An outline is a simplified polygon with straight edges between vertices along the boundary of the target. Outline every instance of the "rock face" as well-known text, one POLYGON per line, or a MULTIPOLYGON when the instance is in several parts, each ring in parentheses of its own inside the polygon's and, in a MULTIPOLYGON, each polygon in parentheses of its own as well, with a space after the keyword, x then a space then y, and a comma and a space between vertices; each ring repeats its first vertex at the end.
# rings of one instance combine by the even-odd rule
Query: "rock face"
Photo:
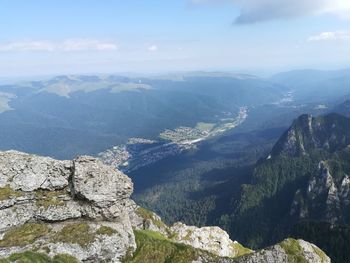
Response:
POLYGON ((272 156, 277 156, 283 154, 292 157, 300 156, 309 154, 311 150, 322 149, 331 152, 341 149, 350 144, 350 139, 349 122, 348 118, 338 114, 334 113, 323 116, 315 117, 306 114, 301 116, 294 121, 292 125, 279 140, 274 147, 271 153, 272 156))
MULTIPOLYGON (((168 228, 156 214, 138 206, 130 199, 134 185, 126 175, 94 158, 83 156, 71 161, 60 161, 45 157, 41 157, 13 151, 0 152, 0 262, 13 262, 14 255, 16 262, 22 262, 18 257, 30 251, 30 257, 23 262, 39 262, 32 258, 38 256, 68 258, 73 256, 79 262, 118 262, 129 263, 134 262, 153 263, 154 257, 147 261, 133 258, 139 253, 159 255, 165 251, 169 253, 182 253, 185 246, 190 252, 188 262, 253 262, 293 262, 293 256, 302 257, 303 262, 322 263, 330 262, 328 257, 316 247, 302 240, 292 243, 293 247, 283 243, 259 252, 254 252, 231 240, 226 232, 217 227, 207 227, 199 228, 178 223, 168 228), (135 239, 135 231, 139 231, 148 237, 149 242, 153 242, 160 251, 146 251, 150 246, 144 243, 146 239, 135 239), (136 250, 136 244, 141 245, 140 249, 136 250)), ((177 262, 163 254, 166 262, 177 262)), ((53 261, 58 262, 77 262, 75 261, 53 261)))
POLYGON ((321 250, 316 246, 303 240, 287 239, 280 243, 262 250, 256 251, 251 250, 244 247, 236 241, 232 241, 226 232, 218 227, 202 227, 188 226, 179 222, 170 227, 161 222, 159 217, 155 214, 142 208, 138 208, 134 216, 133 222, 136 229, 152 230, 162 234, 170 242, 180 243, 198 249, 197 259, 193 261, 189 259, 188 263, 210 263, 214 262, 219 263, 260 263, 262 262, 277 263, 283 262, 288 263, 302 262, 309 263, 331 263, 330 258, 321 250))
POLYGON ((72 161, 60 161, 17 152, 10 151, 0 153, 0 232, 3 238, 0 242, 0 256, 4 257, 16 252, 33 249, 49 249, 49 255, 64 253, 75 255, 79 260, 87 262, 96 262, 105 260, 109 262, 118 262, 126 255, 127 251, 135 249, 135 242, 129 214, 136 207, 129 198, 133 190, 133 184, 127 176, 91 157, 80 157, 72 161), (26 227, 38 222, 45 222, 46 229, 43 237, 40 233, 30 242, 25 242, 19 246, 10 243, 9 231, 17 231, 17 234, 26 236, 26 227), (70 239, 74 234, 74 230, 79 232, 82 227, 86 232, 85 238, 91 242, 70 239), (71 236, 66 230, 70 230, 71 236))
POLYGON ((300 189, 297 192, 292 205, 291 215, 296 215, 301 219, 305 219, 320 220, 334 224, 339 223, 348 223, 348 220, 346 212, 350 207, 350 180, 348 175, 344 174, 336 174, 331 168, 332 162, 327 160, 319 162, 317 172, 311 176, 308 182, 306 190, 300 189))
POLYGON ((252 252, 251 250, 245 248, 237 242, 230 239, 228 234, 225 231, 218 227, 203 227, 199 228, 194 226, 188 226, 182 223, 175 223, 170 229, 171 235, 173 236, 173 240, 185 244, 190 245, 196 248, 207 251, 219 256, 224 257, 235 257, 252 252))
POLYGON ((331 262, 329 257, 317 247, 303 240, 287 239, 280 243, 271 247, 262 250, 248 255, 244 256, 236 261, 238 263, 254 263, 269 262, 273 263, 282 262, 297 262, 320 263, 329 263, 331 262))

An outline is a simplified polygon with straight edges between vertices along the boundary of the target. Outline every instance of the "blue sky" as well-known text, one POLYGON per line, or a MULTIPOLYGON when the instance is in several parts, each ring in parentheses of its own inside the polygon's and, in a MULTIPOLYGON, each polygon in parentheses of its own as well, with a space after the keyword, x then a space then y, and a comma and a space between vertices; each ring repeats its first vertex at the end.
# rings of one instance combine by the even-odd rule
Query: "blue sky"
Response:
POLYGON ((350 67, 350 0, 163 0, 0 0, 0 77, 34 76, 45 75, 87 73, 117 73, 121 72, 150 73, 196 70, 219 70, 255 73, 268 73, 297 68, 312 68, 331 69, 350 67))

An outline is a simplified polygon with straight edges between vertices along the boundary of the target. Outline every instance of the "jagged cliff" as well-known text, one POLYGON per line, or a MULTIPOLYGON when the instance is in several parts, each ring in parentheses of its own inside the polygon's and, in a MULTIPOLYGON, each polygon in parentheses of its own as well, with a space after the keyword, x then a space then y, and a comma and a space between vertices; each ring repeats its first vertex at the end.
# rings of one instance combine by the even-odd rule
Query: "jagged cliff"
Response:
POLYGON ((130 198, 134 185, 126 175, 94 158, 85 156, 79 157, 72 161, 60 161, 45 157, 41 157, 13 151, 0 152, 0 262, 141 262, 146 263, 161 262, 257 262, 307 262, 322 263, 330 262, 329 258, 317 247, 304 241, 289 239, 272 247, 256 252, 250 250, 230 239, 226 232, 217 227, 197 228, 178 223, 170 227, 166 226, 157 215, 138 206, 130 198))
POLYGON ((325 116, 315 117, 308 115, 303 115, 298 118, 276 145, 272 152, 272 156, 288 158, 292 161, 298 159, 303 159, 305 164, 308 166, 306 177, 306 182, 295 192, 295 196, 292 204, 290 214, 295 215, 300 219, 310 219, 335 223, 350 223, 350 218, 347 211, 350 209, 350 191, 349 165, 348 161, 350 156, 350 119, 341 115, 335 114, 330 114, 325 116))
POLYGON ((327 252, 335 262, 348 262, 350 258, 347 252, 349 248, 347 227, 350 221, 350 118, 333 113, 327 115, 314 117, 310 115, 302 115, 294 121, 290 127, 281 137, 268 155, 256 164, 249 184, 243 185, 241 195, 235 205, 233 213, 230 232, 240 240, 253 247, 260 247, 271 244, 288 236, 303 238, 314 242, 327 252), (337 239, 329 239, 326 233, 319 235, 320 231, 331 231, 334 226, 338 229, 344 229, 337 239), (327 223, 330 227, 323 227, 320 223, 327 223))

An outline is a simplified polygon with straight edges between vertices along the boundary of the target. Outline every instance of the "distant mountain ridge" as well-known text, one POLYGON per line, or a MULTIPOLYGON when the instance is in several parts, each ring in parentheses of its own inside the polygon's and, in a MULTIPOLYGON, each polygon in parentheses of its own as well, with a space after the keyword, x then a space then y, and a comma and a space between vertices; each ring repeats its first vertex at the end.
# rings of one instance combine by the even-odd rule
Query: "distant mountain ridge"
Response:
POLYGON ((343 69, 339 70, 328 71, 316 70, 298 70, 290 71, 279 73, 268 79, 271 81, 277 83, 289 89, 293 90, 298 98, 307 102, 308 101, 322 100, 325 101, 338 98, 345 96, 350 94, 350 69, 343 69))
POLYGON ((0 136, 0 149, 4 150, 13 149, 50 156, 63 159, 73 157, 80 154, 96 154, 113 146, 125 143, 130 137, 141 137, 149 139, 156 139, 162 131, 183 126, 195 127, 199 122, 215 123, 224 118, 234 117, 240 107, 259 105, 279 100, 282 95, 277 86, 263 79, 243 77, 215 76, 187 76, 180 81, 167 79, 135 78, 119 76, 88 76, 71 75, 67 76, 58 76, 48 80, 28 82, 23 82, 17 85, 10 85, 0 86, 0 128, 3 132, 0 136))
POLYGON ((350 117, 350 99, 347 99, 347 100, 340 104, 335 107, 334 107, 333 111, 343 115, 346 116, 350 117))

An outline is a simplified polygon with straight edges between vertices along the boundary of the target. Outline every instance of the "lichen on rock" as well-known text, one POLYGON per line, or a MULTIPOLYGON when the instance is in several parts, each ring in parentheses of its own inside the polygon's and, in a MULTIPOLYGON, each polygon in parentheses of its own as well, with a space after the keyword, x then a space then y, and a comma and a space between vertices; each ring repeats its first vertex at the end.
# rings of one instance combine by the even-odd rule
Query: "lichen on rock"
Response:
POLYGON ((20 254, 32 250, 47 254, 52 258, 59 254, 69 254, 84 262, 119 262, 129 250, 133 251, 136 247, 133 231, 129 217, 129 213, 134 204, 129 198, 133 189, 132 181, 125 175, 112 167, 105 165, 95 158, 83 156, 71 161, 61 161, 13 151, 0 152, 0 219, 0 258, 8 257, 15 253, 20 254))
POLYGON ((173 240, 185 244, 190 245, 196 248, 207 251, 219 256, 224 257, 234 257, 241 256, 253 252, 252 250, 245 248, 236 241, 232 241, 229 236, 225 231, 218 227, 203 227, 199 228, 194 226, 188 226, 180 222, 175 224, 170 228, 170 232, 173 240))

